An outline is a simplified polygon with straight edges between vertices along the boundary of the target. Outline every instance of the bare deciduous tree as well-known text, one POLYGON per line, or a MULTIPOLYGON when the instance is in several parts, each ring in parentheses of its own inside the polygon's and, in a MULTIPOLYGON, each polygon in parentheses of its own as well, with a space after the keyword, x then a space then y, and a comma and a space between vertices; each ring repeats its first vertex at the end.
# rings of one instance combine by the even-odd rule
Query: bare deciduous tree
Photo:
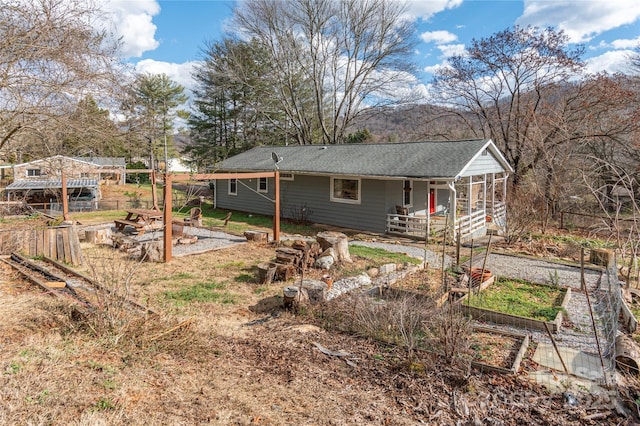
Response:
POLYGON ((474 40, 464 54, 449 58, 450 65, 437 71, 434 81, 434 96, 442 102, 470 114, 472 121, 468 124, 475 129, 479 137, 491 138, 503 152, 515 170, 514 180, 516 184, 534 167, 535 139, 541 140, 539 121, 542 110, 552 102, 556 92, 548 89, 552 85, 568 80, 581 70, 583 65, 580 59, 582 48, 568 49, 568 38, 563 32, 550 29, 541 30, 531 27, 524 28, 515 26, 480 40, 474 40))
POLYGON ((600 205, 600 212, 606 219, 602 221, 602 225, 615 244, 620 256, 618 263, 628 284, 635 278, 636 285, 640 284, 640 203, 638 199, 638 193, 639 183, 635 175, 629 173, 615 164, 593 156, 589 156, 586 161, 593 166, 583 173, 584 182, 600 205), (604 174, 615 177, 614 192, 610 187, 611 179, 607 182, 602 182, 600 177, 604 174), (605 169, 604 173, 601 169, 605 169))
POLYGON ((120 63, 115 57, 119 44, 110 38, 106 31, 97 30, 98 26, 93 24, 101 16, 98 6, 91 1, 81 0, 0 0, 0 150, 18 135, 25 139, 29 135, 35 136, 42 145, 54 144, 52 134, 66 127, 60 123, 73 112, 80 101, 90 94, 97 99, 115 87, 118 79, 113 76, 120 71, 120 63))
POLYGON ((237 26, 246 35, 259 41, 270 56, 272 71, 268 77, 272 79, 277 98, 300 144, 319 143, 343 143, 349 124, 366 106, 382 105, 407 100, 400 94, 413 80, 413 67, 409 60, 413 50, 413 24, 404 19, 405 6, 399 2, 388 0, 290 0, 284 1, 248 0, 234 10, 234 19, 237 26))

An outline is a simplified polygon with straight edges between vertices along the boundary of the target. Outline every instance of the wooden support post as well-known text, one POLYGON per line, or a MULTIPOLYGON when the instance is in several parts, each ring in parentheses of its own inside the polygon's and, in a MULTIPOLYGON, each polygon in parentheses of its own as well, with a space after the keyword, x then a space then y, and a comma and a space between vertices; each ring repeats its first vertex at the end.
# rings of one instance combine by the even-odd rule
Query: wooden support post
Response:
POLYGON ((172 189, 172 184, 171 175, 165 173, 164 182, 163 201, 164 209, 163 213, 164 227, 164 262, 167 263, 171 261, 172 257, 172 201, 171 197, 172 189))
POLYGON ((63 171, 61 171, 61 187, 62 191, 61 198, 62 196, 63 216, 63 220, 68 222, 69 218, 68 203, 67 186, 67 182, 66 177, 63 171))
POLYGON ((274 185, 275 199, 273 231, 274 236, 273 237, 274 242, 279 242, 280 235, 280 177, 279 179, 280 174, 278 168, 274 172, 274 185))
POLYGON ((157 190, 157 184, 156 175, 154 170, 152 170, 150 174, 151 174, 152 194, 152 209, 157 210, 159 210, 158 203, 157 190))

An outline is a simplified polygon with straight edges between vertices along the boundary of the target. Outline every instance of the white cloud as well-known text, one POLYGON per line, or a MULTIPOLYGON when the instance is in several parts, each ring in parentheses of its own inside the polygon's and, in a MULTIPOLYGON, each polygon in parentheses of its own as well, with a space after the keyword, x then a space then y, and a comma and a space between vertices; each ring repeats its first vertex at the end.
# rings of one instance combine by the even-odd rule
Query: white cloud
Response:
POLYGON ((159 74, 163 73, 169 76, 172 80, 185 87, 186 90, 190 92, 194 89, 195 85, 192 75, 194 68, 199 62, 195 61, 180 63, 172 63, 152 60, 151 58, 139 61, 135 66, 136 68, 136 72, 143 73, 159 74))
POLYGON ((443 62, 443 63, 430 66, 424 66, 423 71, 427 73, 434 74, 440 70, 448 67, 448 63, 447 61, 443 62))
POLYGON ((611 46, 617 49, 633 49, 640 46, 640 36, 639 36, 634 39, 621 39, 615 40, 611 42, 611 46))
POLYGON ((596 73, 605 71, 609 73, 628 73, 630 66, 629 58, 633 54, 633 50, 616 50, 607 52, 599 56, 593 57, 586 60, 586 67, 588 72, 592 73, 596 73))
POLYGON ((637 0, 609 0, 605 1, 595 0, 584 1, 566 0, 545 1, 541 0, 524 0, 524 14, 515 21, 520 25, 529 25, 541 27, 551 26, 563 29, 570 38, 571 42, 577 43, 588 41, 595 36, 609 30, 625 25, 631 24, 640 18, 640 7, 637 0))
POLYGON ((116 37, 121 38, 123 45, 121 51, 122 56, 127 58, 132 57, 139 57, 146 51, 154 50, 158 47, 159 43, 155 38, 156 26, 152 21, 153 17, 160 12, 160 7, 156 0, 141 0, 129 1, 111 0, 103 4, 105 12, 108 14, 111 21, 112 29, 116 37))
POLYGON ((453 9, 460 6, 463 2, 463 0, 411 0, 407 2, 408 8, 408 13, 413 19, 419 18, 423 20, 427 20, 437 13, 447 9, 453 9))
POLYGON ((441 45, 437 46, 438 48, 442 53, 444 57, 449 57, 453 56, 462 55, 465 53, 465 45, 463 44, 450 44, 446 45, 441 45))
POLYGON ((420 35, 421 40, 425 42, 425 43, 429 43, 433 42, 437 44, 441 44, 450 43, 457 40, 458 36, 445 30, 438 30, 436 31, 428 31, 421 34, 420 35))

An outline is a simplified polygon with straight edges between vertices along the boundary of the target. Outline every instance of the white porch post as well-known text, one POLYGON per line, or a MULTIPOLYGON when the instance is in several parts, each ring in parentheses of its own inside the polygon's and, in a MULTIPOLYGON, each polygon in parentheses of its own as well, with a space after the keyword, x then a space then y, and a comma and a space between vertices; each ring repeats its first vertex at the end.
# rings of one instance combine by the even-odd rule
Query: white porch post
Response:
POLYGON ((483 176, 483 208, 485 215, 485 219, 486 221, 487 209, 487 176, 486 172, 483 176))
POLYGON ((496 189, 495 178, 495 171, 491 176, 491 184, 492 192, 491 196, 492 214, 492 218, 495 214, 495 206, 496 208, 495 201, 495 193, 496 189))
POLYGON ((505 173, 503 175, 503 195, 502 200, 505 205, 505 213, 506 215, 506 211, 507 191, 507 187, 508 175, 509 174, 505 173))
POLYGON ((471 217, 472 215, 472 206, 473 184, 473 177, 469 175, 469 185, 467 197, 468 209, 468 214, 469 218, 468 223, 469 233, 471 233, 472 227, 471 217))

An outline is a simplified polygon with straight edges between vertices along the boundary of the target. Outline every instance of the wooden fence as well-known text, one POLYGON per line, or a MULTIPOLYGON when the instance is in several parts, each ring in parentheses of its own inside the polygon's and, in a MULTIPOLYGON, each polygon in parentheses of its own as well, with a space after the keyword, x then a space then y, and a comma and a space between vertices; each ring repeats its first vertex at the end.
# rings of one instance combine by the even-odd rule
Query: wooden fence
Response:
POLYGON ((82 263, 82 254, 77 229, 73 226, 62 226, 60 227, 53 227, 33 229, 13 230, 6 230, 0 231, 0 254, 7 255, 15 251, 20 252, 27 256, 45 256, 66 263, 73 265, 78 265, 82 263))

